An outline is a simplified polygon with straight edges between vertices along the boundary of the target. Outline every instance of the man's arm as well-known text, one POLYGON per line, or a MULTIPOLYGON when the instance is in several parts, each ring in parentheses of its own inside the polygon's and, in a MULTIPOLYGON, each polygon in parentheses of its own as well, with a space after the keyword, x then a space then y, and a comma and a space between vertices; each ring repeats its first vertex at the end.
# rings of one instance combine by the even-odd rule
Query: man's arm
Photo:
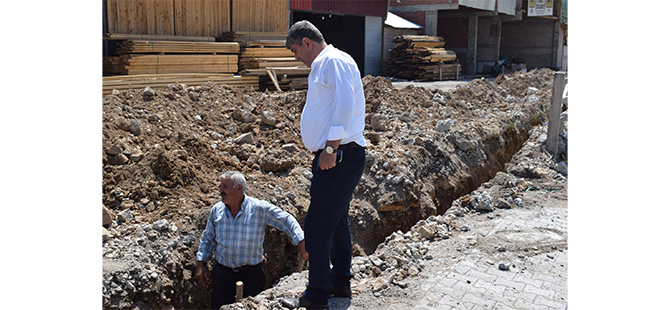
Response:
POLYGON ((266 213, 266 221, 269 225, 278 229, 286 233, 290 238, 292 244, 298 246, 298 252, 305 260, 309 256, 305 249, 304 240, 304 232, 297 221, 294 216, 278 207, 268 202, 264 202, 267 204, 266 213))
MULTIPOLYGON (((322 151, 319 157, 319 166, 321 170, 327 170, 335 167, 337 163, 336 162, 336 156, 337 158, 336 152, 332 154, 328 154, 324 151, 322 151)), ((339 146, 341 140, 336 140, 332 141, 327 141, 326 146, 330 146, 335 150, 337 150, 339 146)))
POLYGON ((196 268, 195 277, 198 284, 204 287, 210 280, 210 276, 206 266, 206 263, 210 258, 215 247, 215 225, 213 221, 214 213, 214 206, 210 212, 206 227, 202 234, 198 251, 196 254, 196 268))
POLYGON ((206 262, 204 261, 197 261, 196 264, 196 268, 195 277, 198 284, 204 287, 210 280, 210 276, 206 266, 206 262))
POLYGON ((298 244, 298 253, 300 257, 304 260, 308 260, 309 256, 308 251, 307 253, 305 246, 305 242, 303 238, 298 244))

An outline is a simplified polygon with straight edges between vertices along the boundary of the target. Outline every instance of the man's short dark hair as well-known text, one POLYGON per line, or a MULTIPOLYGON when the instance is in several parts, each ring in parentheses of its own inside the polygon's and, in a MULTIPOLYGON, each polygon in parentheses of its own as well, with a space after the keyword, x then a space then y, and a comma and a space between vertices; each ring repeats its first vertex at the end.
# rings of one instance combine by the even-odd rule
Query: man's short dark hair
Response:
POLYGON ((324 42, 324 38, 319 29, 310 22, 306 20, 302 20, 295 23, 291 26, 289 30, 286 38, 285 47, 289 49, 292 44, 295 44, 302 47, 302 38, 307 38, 316 43, 320 43, 324 42))

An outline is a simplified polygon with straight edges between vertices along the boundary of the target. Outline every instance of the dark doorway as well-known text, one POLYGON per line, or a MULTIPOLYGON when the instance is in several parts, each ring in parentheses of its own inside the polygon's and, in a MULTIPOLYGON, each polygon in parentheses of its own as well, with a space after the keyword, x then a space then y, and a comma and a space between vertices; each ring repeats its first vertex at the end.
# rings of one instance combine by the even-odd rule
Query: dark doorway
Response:
POLYGON ((365 55, 364 51, 365 41, 365 18, 357 16, 348 16, 329 14, 299 11, 293 11, 291 24, 301 20, 307 20, 314 24, 322 33, 326 42, 347 53, 355 60, 361 73, 363 73, 365 55))

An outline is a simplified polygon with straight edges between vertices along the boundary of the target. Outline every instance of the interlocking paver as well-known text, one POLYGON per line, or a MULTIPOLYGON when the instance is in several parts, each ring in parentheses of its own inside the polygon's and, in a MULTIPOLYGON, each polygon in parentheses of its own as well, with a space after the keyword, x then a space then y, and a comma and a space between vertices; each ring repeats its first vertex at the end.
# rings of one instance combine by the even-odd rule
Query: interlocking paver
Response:
POLYGON ((537 309, 542 310, 567 309, 567 249, 564 245, 556 246, 556 250, 548 253, 541 250, 554 246, 553 242, 566 242, 555 237, 567 233, 566 221, 555 219, 564 216, 561 212, 567 214, 567 209, 557 208, 553 209, 533 210, 524 209, 512 210, 496 222, 479 231, 474 231, 468 236, 459 236, 459 240, 472 240, 469 244, 473 249, 463 249, 460 256, 455 256, 438 262, 446 267, 439 272, 429 276, 433 278, 421 284, 422 289, 434 291, 424 295, 412 309, 430 310, 443 309, 537 309), (545 237, 551 240, 547 243, 529 247, 522 252, 513 252, 501 251, 488 254, 477 248, 477 238, 496 238, 507 233, 523 242, 524 238, 535 240, 545 237), (499 264, 504 261, 512 265, 509 270, 499 270, 499 264), (529 221, 523 216, 530 217, 538 221, 529 221), (543 216, 547 218, 537 219, 543 216))

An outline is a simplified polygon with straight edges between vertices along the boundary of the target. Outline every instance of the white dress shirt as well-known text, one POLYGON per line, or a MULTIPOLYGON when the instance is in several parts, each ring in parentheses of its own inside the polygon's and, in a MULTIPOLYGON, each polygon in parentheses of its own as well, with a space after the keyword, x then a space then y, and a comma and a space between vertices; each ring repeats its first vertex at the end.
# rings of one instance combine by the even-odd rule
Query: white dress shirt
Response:
POLYGON ((311 71, 308 78, 308 88, 306 102, 302 112, 301 121, 301 134, 304 144, 308 150, 315 152, 326 147, 326 141, 341 140, 339 144, 346 144, 350 142, 355 142, 361 146, 367 146, 363 134, 365 123, 365 99, 359 70, 353 58, 332 45, 328 45, 315 59, 311 65, 311 71))

